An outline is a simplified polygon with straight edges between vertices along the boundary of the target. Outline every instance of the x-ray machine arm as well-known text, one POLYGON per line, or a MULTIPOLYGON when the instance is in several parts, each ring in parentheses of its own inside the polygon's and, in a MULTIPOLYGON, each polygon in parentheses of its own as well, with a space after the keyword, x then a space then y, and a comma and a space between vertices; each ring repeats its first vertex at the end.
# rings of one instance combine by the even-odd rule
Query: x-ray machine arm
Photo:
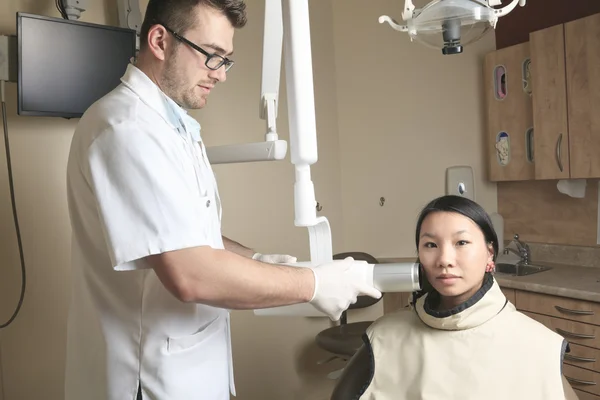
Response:
MULTIPOLYGON (((277 98, 281 57, 281 34, 283 33, 284 60, 286 79, 291 159, 295 167, 294 199, 295 203, 295 226, 309 228, 310 262, 301 264, 313 266, 333 260, 331 232, 328 220, 324 217, 316 215, 316 203, 310 168, 318 159, 312 66, 311 43, 308 0, 266 0, 261 101, 263 105, 262 111, 266 111, 268 128, 274 125, 269 118, 277 109, 277 98)), ((371 268, 365 275, 365 279, 382 291, 399 292, 416 290, 420 288, 418 264, 413 263, 401 263, 382 265, 358 265, 357 268, 371 268)), ((324 316, 309 304, 299 304, 291 306, 271 308, 253 311, 258 315, 275 315, 324 316)))

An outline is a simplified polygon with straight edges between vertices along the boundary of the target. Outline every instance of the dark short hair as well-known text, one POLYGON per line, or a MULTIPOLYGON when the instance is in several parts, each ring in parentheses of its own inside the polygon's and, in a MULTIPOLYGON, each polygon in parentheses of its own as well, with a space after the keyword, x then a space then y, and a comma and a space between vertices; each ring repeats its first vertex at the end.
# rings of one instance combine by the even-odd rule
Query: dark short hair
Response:
POLYGON ((235 29, 244 27, 247 21, 246 12, 246 6, 243 0, 150 0, 147 6, 140 33, 140 47, 146 47, 150 28, 157 24, 164 24, 174 31, 183 35, 195 25, 195 15, 194 11, 197 6, 202 5, 210 7, 223 13, 235 29))
POLYGON ((467 198, 455 195, 444 195, 433 200, 423 208, 418 218, 415 235, 416 246, 418 250, 421 228, 422 224, 425 218, 432 212, 453 212, 458 213, 472 220, 481 230, 487 243, 492 244, 494 252, 493 258, 495 262, 498 252, 498 240, 497 235, 490 218, 486 211, 477 203, 467 198))

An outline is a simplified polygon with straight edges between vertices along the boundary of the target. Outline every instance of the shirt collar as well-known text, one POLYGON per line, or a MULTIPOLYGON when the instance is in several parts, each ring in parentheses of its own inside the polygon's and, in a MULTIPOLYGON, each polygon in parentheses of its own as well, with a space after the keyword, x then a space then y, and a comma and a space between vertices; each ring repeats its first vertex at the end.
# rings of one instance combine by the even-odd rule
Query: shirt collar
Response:
POLYGON ((181 134, 189 133, 195 141, 201 141, 200 132, 200 124, 181 107, 177 104, 160 89, 147 75, 134 65, 130 63, 127 67, 125 74, 121 79, 122 83, 136 94, 140 99, 143 102, 159 114, 171 128, 175 129, 181 134))

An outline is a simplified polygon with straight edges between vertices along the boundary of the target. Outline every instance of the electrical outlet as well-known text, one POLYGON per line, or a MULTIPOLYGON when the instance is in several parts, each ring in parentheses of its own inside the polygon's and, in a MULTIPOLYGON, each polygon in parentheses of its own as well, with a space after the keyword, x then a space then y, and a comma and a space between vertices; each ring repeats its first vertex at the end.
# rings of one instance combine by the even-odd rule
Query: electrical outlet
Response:
POLYGON ((17 59, 17 37, 15 36, 0 35, 0 80, 11 82, 17 82, 17 68, 18 64, 17 59))

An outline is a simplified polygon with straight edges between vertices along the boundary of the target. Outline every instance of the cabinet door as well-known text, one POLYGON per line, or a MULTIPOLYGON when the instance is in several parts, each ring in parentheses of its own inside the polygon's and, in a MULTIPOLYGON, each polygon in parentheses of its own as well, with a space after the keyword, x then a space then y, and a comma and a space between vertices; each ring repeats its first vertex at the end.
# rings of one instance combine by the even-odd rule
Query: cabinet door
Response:
POLYGON ((581 391, 582 390, 574 389, 574 391, 578 397, 579 400, 600 400, 600 397, 597 396, 593 394, 581 391))
POLYGON ((516 291, 517 290, 508 288, 502 287, 501 287, 501 290, 509 302, 516 306, 516 291))
POLYGON ((487 113, 487 138, 486 142, 487 150, 485 154, 488 159, 488 176, 490 181, 504 181, 531 180, 535 178, 532 150, 530 136, 533 129, 532 106, 532 98, 526 91, 530 87, 524 87, 524 76, 529 70, 528 66, 529 56, 529 42, 495 51, 487 54, 484 61, 485 90, 487 113))
POLYGON ((567 23, 565 25, 566 73, 567 79, 570 168, 570 178, 600 178, 600 13, 591 16, 567 23))
POLYGON ((567 114, 567 104, 564 35, 564 25, 563 24, 530 33, 531 66, 533 95, 534 146, 535 168, 535 179, 561 179, 570 177, 569 166, 569 138, 567 114))

